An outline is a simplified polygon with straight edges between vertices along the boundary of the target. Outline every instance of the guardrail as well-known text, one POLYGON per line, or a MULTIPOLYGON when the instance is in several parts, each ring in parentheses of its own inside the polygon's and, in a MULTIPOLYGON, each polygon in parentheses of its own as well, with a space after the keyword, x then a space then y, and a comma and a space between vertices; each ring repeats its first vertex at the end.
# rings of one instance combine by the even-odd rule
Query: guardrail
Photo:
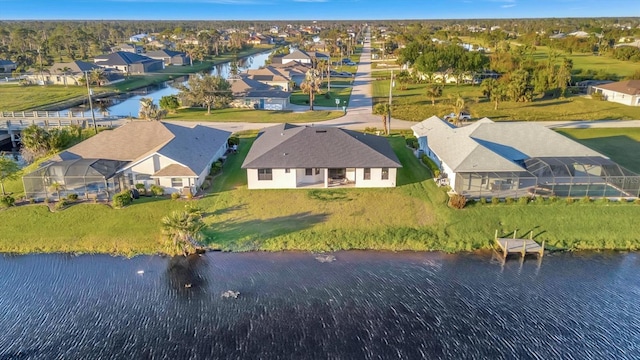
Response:
MULTIPOLYGON (((0 120, 5 118, 9 119, 44 118, 62 118, 60 119, 69 118, 73 118, 90 119, 93 117, 85 115, 85 113, 81 111, 67 111, 66 113, 58 111, 2 111, 0 114, 0 120)), ((107 113, 94 113, 94 117, 97 119, 101 119, 118 118, 112 116, 107 113)))

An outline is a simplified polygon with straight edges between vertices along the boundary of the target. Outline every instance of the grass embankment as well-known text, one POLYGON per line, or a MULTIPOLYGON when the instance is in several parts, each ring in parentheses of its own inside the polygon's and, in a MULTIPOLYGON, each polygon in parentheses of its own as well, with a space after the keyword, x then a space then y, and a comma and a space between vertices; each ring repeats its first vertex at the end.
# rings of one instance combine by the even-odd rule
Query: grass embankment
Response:
MULTIPOLYGON (((466 103, 473 118, 488 117, 495 121, 508 120, 543 121, 548 120, 552 121, 622 119, 640 119, 640 108, 628 106, 611 102, 591 99, 583 96, 572 96, 565 98, 543 99, 537 98, 533 101, 525 103, 505 102, 499 103, 498 111, 494 109, 494 103, 487 100, 482 94, 481 86, 461 85, 448 85, 444 87, 443 95, 436 99, 435 106, 432 106, 431 99, 426 97, 426 90, 427 84, 408 84, 406 90, 399 90, 397 83, 393 91, 393 104, 392 113, 394 118, 412 121, 421 121, 431 116, 436 115, 441 117, 452 112, 449 97, 460 95, 466 99, 466 103)), ((374 72, 374 76, 381 79, 373 81, 373 91, 374 103, 388 101, 389 91, 389 81, 388 72, 374 72)))
MULTIPOLYGON (((536 240, 545 240, 548 247, 567 249, 640 249, 640 244, 634 231, 635 221, 640 214, 640 206, 631 203, 603 202, 568 204, 564 201, 507 205, 473 204, 462 210, 446 208, 446 194, 430 180, 428 172, 405 146, 403 137, 392 137, 391 142, 404 168, 399 169, 396 188, 374 189, 247 190, 245 173, 240 167, 254 137, 242 139, 239 153, 228 158, 222 175, 215 179, 212 193, 196 203, 205 209, 205 222, 210 225, 206 232, 209 246, 226 250, 294 250, 326 251, 344 249, 424 250, 464 251, 490 247, 495 229, 505 235, 517 228, 521 234, 533 229, 536 240)), ((105 252, 131 254, 154 253, 162 250, 161 242, 160 219, 172 210, 182 208, 187 202, 147 198, 121 210, 114 210, 102 205, 76 205, 60 212, 52 213, 42 205, 16 207, 0 212, 4 230, 0 235, 0 251, 25 252, 105 252)))
MULTIPOLYGON (((52 85, 42 86, 33 85, 25 86, 17 84, 0 85, 0 111, 26 111, 30 109, 39 108, 61 102, 81 98, 87 98, 87 87, 79 86, 52 85)), ((105 87, 100 88, 94 88, 94 94, 98 94, 111 91, 105 87)))
POLYGON ((344 115, 342 111, 308 111, 302 112, 261 110, 230 108, 212 110, 211 114, 207 114, 207 109, 202 109, 191 108, 187 109, 181 109, 176 113, 167 115, 166 121, 181 120, 211 122, 242 122, 265 123, 284 123, 319 122, 338 118, 344 115))

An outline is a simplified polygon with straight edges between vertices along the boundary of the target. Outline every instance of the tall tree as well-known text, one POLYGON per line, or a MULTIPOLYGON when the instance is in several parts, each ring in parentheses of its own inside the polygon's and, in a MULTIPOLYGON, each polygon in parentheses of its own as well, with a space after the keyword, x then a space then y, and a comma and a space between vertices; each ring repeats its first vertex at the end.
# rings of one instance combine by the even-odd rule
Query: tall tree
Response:
POLYGON ((432 84, 426 87, 426 96, 431 100, 432 104, 432 106, 435 106, 435 101, 438 97, 442 96, 443 89, 441 85, 432 84))
POLYGON ((381 102, 381 103, 376 104, 373 110, 373 113, 377 115, 381 115, 382 118, 382 122, 384 133, 388 135, 388 130, 387 126, 388 122, 388 118, 390 117, 390 111, 391 109, 389 103, 385 102, 381 102))
POLYGON ((309 98, 310 110, 313 111, 314 107, 315 94, 319 92, 321 84, 321 79, 320 79, 318 70, 314 69, 309 69, 306 73, 304 81, 300 85, 301 89, 305 94, 309 94, 309 98))
POLYGON ((0 155, 0 185, 3 197, 6 195, 4 184, 4 182, 10 180, 14 180, 18 178, 18 173, 20 169, 19 165, 12 159, 5 156, 0 155))
POLYGON ((454 125, 459 126, 460 126, 462 113, 467 111, 466 99, 459 94, 456 95, 456 96, 451 99, 451 108, 455 115, 454 120, 454 125))
POLYGON ((150 120, 161 120, 167 114, 167 110, 161 109, 154 103, 152 98, 140 98, 140 104, 139 117, 143 119, 150 120))
POLYGON ((210 75, 192 75, 189 79, 186 86, 181 86, 179 96, 186 102, 192 104, 198 104, 207 107, 207 114, 211 114, 211 107, 222 108, 227 106, 232 99, 231 84, 222 77, 210 75))

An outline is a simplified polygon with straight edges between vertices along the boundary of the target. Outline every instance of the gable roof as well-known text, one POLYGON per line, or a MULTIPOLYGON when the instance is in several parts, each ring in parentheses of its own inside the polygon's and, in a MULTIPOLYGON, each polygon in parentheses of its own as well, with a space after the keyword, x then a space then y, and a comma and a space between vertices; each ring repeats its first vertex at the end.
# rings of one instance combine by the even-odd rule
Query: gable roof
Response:
POLYGON ((93 63, 76 60, 71 62, 63 63, 54 63, 50 68, 51 74, 62 74, 61 69, 68 68, 70 73, 83 73, 86 71, 91 71, 95 69, 101 69, 101 67, 93 63))
POLYGON ((418 137, 426 136, 429 148, 454 172, 503 171, 525 171, 521 164, 525 159, 537 157, 603 157, 604 156, 545 127, 534 123, 520 122, 506 122, 496 123, 487 118, 483 118, 471 125, 459 128, 453 127, 436 116, 433 116, 411 127, 418 137))
POLYGON ((129 65, 135 63, 139 63, 147 61, 155 61, 149 57, 129 52, 119 51, 110 54, 102 55, 95 57, 95 62, 100 64, 111 65, 129 65))
POLYGON ((298 49, 284 56, 283 59, 290 59, 294 60, 299 59, 307 59, 311 60, 313 58, 329 58, 329 56, 318 52, 311 52, 313 51, 308 52, 303 50, 298 49))
POLYGON ((268 128, 259 134, 243 163, 242 168, 338 168, 344 167, 367 168, 378 168, 382 167, 397 168, 402 166, 387 140, 381 137, 335 127, 315 126, 297 126, 285 123, 268 128))
POLYGON ((625 81, 615 82, 603 85, 592 86, 595 88, 608 90, 630 95, 640 95, 640 80, 627 80, 625 81))
POLYGON ((129 163, 138 161, 154 153, 163 155, 187 167, 197 174, 202 172, 215 152, 226 143, 231 133, 226 131, 199 125, 192 127, 154 121, 133 121, 109 131, 104 131, 68 149, 56 157, 61 160, 68 160, 82 158, 104 159, 124 161, 129 163))
POLYGON ((234 96, 239 97, 262 97, 285 98, 290 97, 290 93, 282 91, 276 88, 252 79, 245 75, 228 80, 231 84, 231 90, 234 96))
POLYGON ((186 53, 175 51, 170 50, 166 49, 161 49, 163 50, 150 51, 146 53, 146 57, 147 56, 151 58, 164 58, 168 57, 181 56, 186 57, 186 53))
POLYGON ((288 82, 289 80, 285 77, 278 71, 271 67, 266 67, 259 69, 251 69, 246 71, 249 78, 258 81, 269 81, 288 82))

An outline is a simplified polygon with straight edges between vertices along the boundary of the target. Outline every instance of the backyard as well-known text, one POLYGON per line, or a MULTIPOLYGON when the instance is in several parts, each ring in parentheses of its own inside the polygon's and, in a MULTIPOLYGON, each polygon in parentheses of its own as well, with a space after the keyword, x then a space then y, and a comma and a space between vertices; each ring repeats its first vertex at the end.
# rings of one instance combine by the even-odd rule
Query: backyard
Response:
MULTIPOLYGON (((343 249, 416 250, 467 251, 490 247, 495 229, 504 235, 517 229, 522 233, 533 230, 536 240, 546 240, 547 247, 569 249, 640 249, 633 227, 640 212, 640 206, 625 202, 589 202, 578 200, 570 204, 561 199, 557 201, 535 201, 528 204, 469 204, 464 210, 453 210, 446 206, 446 194, 443 188, 437 188, 426 169, 405 145, 404 138, 395 133, 390 141, 403 166, 398 173, 397 187, 381 189, 247 190, 245 172, 240 166, 255 137, 254 133, 242 136, 238 153, 229 156, 219 177, 215 178, 212 190, 195 203, 205 210, 207 245, 213 248, 238 251, 251 250, 290 250, 327 251, 343 249)), ((191 203, 163 198, 144 198, 123 209, 115 210, 103 204, 78 204, 59 212, 50 212, 45 205, 21 206, 0 211, 3 230, 0 240, 0 252, 105 252, 131 255, 162 252, 160 219, 171 211, 191 203)), ((603 146, 616 139, 617 135, 604 132, 603 146)), ((574 133, 570 135, 588 140, 598 134, 574 133)))

